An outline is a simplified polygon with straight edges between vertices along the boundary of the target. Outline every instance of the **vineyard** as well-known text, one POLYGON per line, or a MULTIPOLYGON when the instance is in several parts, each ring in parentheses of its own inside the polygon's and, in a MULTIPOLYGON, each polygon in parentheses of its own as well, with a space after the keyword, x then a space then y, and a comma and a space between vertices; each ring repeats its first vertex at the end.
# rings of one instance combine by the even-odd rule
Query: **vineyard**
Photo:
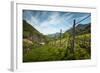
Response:
POLYGON ((75 43, 75 48, 73 52, 72 45, 72 38, 67 36, 67 38, 62 38, 61 42, 60 40, 52 41, 50 41, 50 42, 44 45, 40 45, 39 47, 39 44, 34 43, 30 45, 27 45, 26 43, 25 48, 28 47, 29 47, 32 49, 26 52, 24 52, 23 57, 24 55, 24 60, 25 62, 29 62, 30 60, 30 62, 37 61, 49 61, 64 60, 77 60, 86 59, 90 59, 91 55, 90 42, 90 34, 85 34, 83 35, 77 36, 76 39, 77 41, 75 43))
POLYGON ((76 20, 71 21, 73 22, 73 23, 72 27, 68 30, 64 32, 63 33, 63 29, 61 29, 60 28, 59 33, 49 34, 51 35, 45 35, 41 33, 28 23, 24 20, 23 21, 23 62, 32 62, 49 61, 54 61, 71 60, 80 60, 91 59, 91 24, 90 22, 86 24, 80 24, 80 22, 81 22, 88 18, 89 17, 91 16, 89 14, 88 16, 77 22, 76 21, 76 20))

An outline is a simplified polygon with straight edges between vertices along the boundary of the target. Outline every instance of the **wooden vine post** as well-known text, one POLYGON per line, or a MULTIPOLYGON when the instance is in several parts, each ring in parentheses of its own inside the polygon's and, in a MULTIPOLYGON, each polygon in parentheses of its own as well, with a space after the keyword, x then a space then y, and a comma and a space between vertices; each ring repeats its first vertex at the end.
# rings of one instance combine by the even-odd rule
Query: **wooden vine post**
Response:
POLYGON ((72 52, 74 56, 75 48, 75 27, 76 21, 74 19, 73 24, 73 29, 72 38, 73 36, 72 43, 72 52))
POLYGON ((62 34, 62 29, 60 29, 60 46, 61 48, 61 44, 62 34))

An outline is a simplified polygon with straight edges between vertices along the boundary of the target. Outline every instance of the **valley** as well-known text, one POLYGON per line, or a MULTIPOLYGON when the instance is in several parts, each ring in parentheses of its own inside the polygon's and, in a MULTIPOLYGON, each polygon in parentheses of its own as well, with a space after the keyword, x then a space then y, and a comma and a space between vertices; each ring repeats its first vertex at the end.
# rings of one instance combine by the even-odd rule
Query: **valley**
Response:
POLYGON ((37 30, 32 26, 24 20, 23 21, 23 62, 32 62, 49 61, 53 61, 70 60, 77 60, 90 59, 91 57, 91 28, 90 24, 92 23, 89 23, 85 25, 79 24, 79 25, 75 27, 75 40, 74 38, 75 44, 73 48, 73 39, 72 30, 73 32, 72 28, 71 28, 65 32, 63 33, 59 31, 59 33, 50 34, 48 35, 44 35, 37 30))

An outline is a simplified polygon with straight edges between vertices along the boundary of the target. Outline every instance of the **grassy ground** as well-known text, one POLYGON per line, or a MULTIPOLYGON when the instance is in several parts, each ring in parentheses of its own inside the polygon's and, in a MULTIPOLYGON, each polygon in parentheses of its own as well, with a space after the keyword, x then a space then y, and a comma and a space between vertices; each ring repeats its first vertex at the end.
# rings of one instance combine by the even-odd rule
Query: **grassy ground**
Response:
POLYGON ((58 40, 49 41, 49 43, 44 45, 39 45, 38 43, 34 43, 34 41, 32 45, 28 45, 30 44, 24 42, 23 50, 26 48, 31 48, 28 50, 23 52, 23 62, 31 62, 46 61, 51 61, 66 60, 74 60, 72 59, 76 60, 89 59, 91 58, 91 51, 90 47, 91 49, 90 44, 91 46, 90 42, 90 38, 91 38, 90 34, 83 34, 85 35, 76 36, 76 40, 77 40, 75 43, 75 47, 74 52, 71 52, 72 46, 71 41, 72 43, 72 38, 70 37, 65 37, 61 39, 61 41, 57 39, 58 40))

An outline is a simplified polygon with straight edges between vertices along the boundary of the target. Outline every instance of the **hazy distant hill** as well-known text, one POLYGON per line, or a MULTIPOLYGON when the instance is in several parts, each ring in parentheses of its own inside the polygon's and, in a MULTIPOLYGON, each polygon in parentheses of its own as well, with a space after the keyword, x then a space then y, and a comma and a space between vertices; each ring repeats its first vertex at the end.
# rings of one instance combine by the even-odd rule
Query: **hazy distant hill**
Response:
MULTIPOLYGON (((80 24, 75 27, 75 31, 76 35, 80 35, 84 34, 91 33, 91 23, 87 23, 89 24, 80 24)), ((51 34, 45 35, 50 38, 56 38, 54 37, 59 38, 60 37, 60 33, 53 33, 55 34, 51 34)), ((62 32, 62 37, 67 33, 72 34, 73 30, 71 27, 70 29, 63 33, 62 32)))
POLYGON ((60 36, 60 33, 53 33, 55 34, 51 34, 45 35, 50 38, 55 38, 56 36, 56 38, 60 36))

